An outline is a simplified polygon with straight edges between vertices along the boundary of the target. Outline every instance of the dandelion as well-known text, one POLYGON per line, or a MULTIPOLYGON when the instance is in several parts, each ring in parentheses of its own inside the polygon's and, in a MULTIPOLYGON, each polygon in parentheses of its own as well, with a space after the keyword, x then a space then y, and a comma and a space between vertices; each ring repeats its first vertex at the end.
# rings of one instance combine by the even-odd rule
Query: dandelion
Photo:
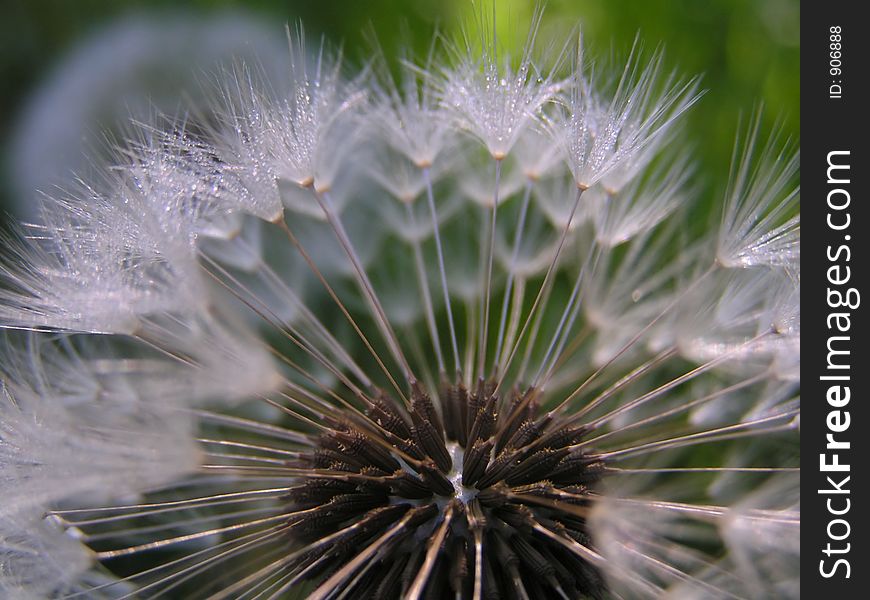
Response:
POLYGON ((467 41, 434 49, 420 65, 404 60, 395 80, 383 64, 354 77, 325 44, 309 55, 301 28, 289 33, 292 56, 288 90, 243 67, 226 70, 216 90, 213 121, 173 120, 168 128, 135 123, 111 164, 43 200, 42 220, 11 240, 0 266, 0 326, 7 329, 0 375, 0 588, 7 597, 144 598, 484 598, 798 597, 799 272, 798 157, 774 135, 765 145, 756 119, 738 145, 718 230, 693 236, 683 224, 697 198, 691 160, 678 152, 681 116, 698 98, 695 82, 664 74, 661 50, 646 57, 638 44, 614 76, 599 76, 576 47, 577 61, 536 59, 538 13, 520 57, 512 61, 485 27, 480 52, 467 41))

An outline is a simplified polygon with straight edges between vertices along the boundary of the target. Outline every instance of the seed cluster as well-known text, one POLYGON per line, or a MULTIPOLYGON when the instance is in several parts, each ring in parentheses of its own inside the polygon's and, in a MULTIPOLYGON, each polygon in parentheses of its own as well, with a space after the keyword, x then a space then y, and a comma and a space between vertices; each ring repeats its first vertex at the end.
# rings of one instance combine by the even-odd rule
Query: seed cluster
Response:
POLYGON ((362 598, 431 597, 436 598, 602 597, 604 583, 596 569, 577 552, 592 547, 585 520, 593 496, 590 490, 603 474, 603 462, 578 446, 585 434, 583 426, 560 426, 560 418, 541 412, 534 387, 522 393, 516 388, 501 399, 492 382, 480 381, 472 392, 462 385, 442 385, 439 412, 421 385, 413 385, 408 410, 384 393, 367 410, 368 420, 336 422, 320 439, 320 448, 302 458, 298 466, 312 470, 314 475, 289 493, 293 511, 288 523, 291 536, 311 549, 299 556, 294 567, 321 582, 315 596, 341 590, 362 598))

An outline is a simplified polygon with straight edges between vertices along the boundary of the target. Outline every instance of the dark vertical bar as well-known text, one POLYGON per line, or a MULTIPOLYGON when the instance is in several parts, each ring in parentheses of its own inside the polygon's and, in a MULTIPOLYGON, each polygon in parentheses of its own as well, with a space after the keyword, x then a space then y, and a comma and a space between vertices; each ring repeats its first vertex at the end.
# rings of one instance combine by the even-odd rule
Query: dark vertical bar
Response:
POLYGON ((870 260, 868 252, 868 204, 867 118, 870 102, 866 90, 867 70, 870 64, 868 23, 857 14, 863 3, 804 1, 801 28, 802 219, 807 280, 802 286, 804 347, 809 351, 802 365, 802 379, 806 386, 802 391, 802 520, 801 567, 802 591, 805 598, 866 598, 870 571, 864 559, 870 544, 865 506, 868 501, 870 449, 867 382, 870 376, 864 344, 868 342, 864 302, 870 301, 866 281, 870 260))

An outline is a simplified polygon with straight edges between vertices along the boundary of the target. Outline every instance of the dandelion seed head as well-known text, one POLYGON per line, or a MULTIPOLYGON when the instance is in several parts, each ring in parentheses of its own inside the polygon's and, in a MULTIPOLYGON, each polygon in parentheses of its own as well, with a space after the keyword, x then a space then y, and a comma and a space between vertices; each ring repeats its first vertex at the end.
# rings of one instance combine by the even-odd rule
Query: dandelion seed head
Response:
POLYGON ((613 76, 590 71, 578 48, 576 64, 537 59, 537 12, 523 51, 511 58, 486 24, 480 39, 436 48, 419 64, 403 56, 395 80, 384 58, 354 77, 347 74, 339 53, 306 41, 301 27, 289 34, 291 69, 285 86, 242 64, 222 71, 212 91, 217 119, 165 118, 131 125, 109 162, 46 201, 43 220, 27 228, 0 263, 0 324, 6 332, 0 401, 0 590, 16 594, 167 597, 281 597, 296 589, 312 598, 371 597, 717 597, 729 593, 794 595, 794 543, 775 556, 758 557, 780 534, 791 541, 799 524, 791 484, 798 460, 792 443, 799 428, 799 241, 793 184, 798 160, 777 144, 739 146, 718 232, 686 227, 700 192, 688 154, 679 151, 678 119, 697 99, 695 81, 666 73, 662 51, 645 57, 638 47, 613 76))
MULTIPOLYGON (((337 577, 356 551, 351 541, 369 538, 386 524, 396 523, 382 557, 358 590, 362 594, 394 595, 400 588, 402 567, 420 551, 416 543, 436 534, 448 541, 431 556, 448 566, 468 562, 479 545, 497 546, 507 566, 491 559, 483 566, 504 581, 533 573, 543 579, 537 586, 541 592, 596 593, 600 585, 593 569, 569 554, 557 542, 536 550, 526 538, 537 519, 555 518, 554 509, 567 508, 559 515, 561 532, 578 541, 587 539, 583 517, 590 500, 588 491, 599 477, 602 465, 579 449, 571 450, 583 437, 583 428, 557 430, 545 435, 532 390, 507 402, 505 413, 498 413, 499 399, 491 393, 495 384, 481 382, 474 393, 454 385, 442 390, 443 421, 428 395, 419 386, 413 390, 409 423, 385 396, 368 414, 383 431, 366 432, 347 422, 320 438, 319 448, 303 458, 300 465, 316 474, 290 493, 293 513, 287 533, 309 543, 329 537, 330 546, 320 549, 322 566, 337 577), (350 529, 339 526, 350 519, 358 524, 350 529), (572 577, 567 574, 579 567, 584 575, 572 577), (470 530, 473 539, 463 539, 470 530)), ((443 586, 443 593, 470 594, 473 581, 454 573, 443 586)))

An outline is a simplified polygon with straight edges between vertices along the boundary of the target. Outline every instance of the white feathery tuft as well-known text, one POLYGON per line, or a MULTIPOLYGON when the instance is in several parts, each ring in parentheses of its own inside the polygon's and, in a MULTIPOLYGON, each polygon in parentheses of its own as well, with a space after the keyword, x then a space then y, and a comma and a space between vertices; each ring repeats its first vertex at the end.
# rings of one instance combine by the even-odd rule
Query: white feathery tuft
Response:
POLYGON ((248 69, 239 69, 227 76, 231 84, 224 87, 224 97, 223 122, 227 128, 222 137, 227 147, 217 149, 220 155, 226 155, 228 162, 238 161, 237 168, 244 173, 257 173, 250 179, 252 197, 264 187, 274 198, 273 180, 282 180, 323 191, 332 188, 343 158, 352 150, 358 123, 353 113, 367 100, 357 81, 345 81, 341 74, 341 57, 331 55, 324 42, 312 61, 306 49, 303 30, 300 24, 293 32, 289 27, 287 32, 290 51, 290 80, 289 91, 276 90, 268 83, 256 80, 248 69))
POLYGON ((41 516, 0 514, 0 596, 8 600, 35 600, 66 595, 87 590, 83 577, 92 564, 92 553, 78 541, 41 516))
POLYGON ((788 474, 775 477, 759 488, 748 493, 744 499, 733 507, 721 524, 722 536, 729 549, 729 562, 735 566, 741 586, 733 592, 742 591, 746 597, 784 597, 795 598, 800 596, 800 510, 799 475, 788 474))
POLYGON ((12 328, 61 329, 102 333, 133 333, 144 316, 169 312, 188 313, 200 310, 205 296, 194 247, 199 207, 185 202, 174 193, 165 194, 166 189, 152 190, 148 182, 123 172, 102 172, 100 185, 92 186, 80 180, 77 189, 61 197, 45 199, 43 210, 43 224, 30 226, 26 239, 10 243, 11 256, 4 259, 0 272, 8 287, 0 292, 0 326, 12 328))
POLYGON ((35 344, 29 350, 4 356, 0 410, 2 421, 0 440, 0 482, 4 491, 4 502, 0 514, 40 516, 48 508, 62 501, 73 499, 80 503, 101 502, 151 489, 195 470, 199 462, 199 452, 193 438, 191 418, 149 394, 146 386, 131 387, 120 377, 98 372, 94 364, 88 364, 71 348, 65 351, 48 348, 45 355, 35 344))
POLYGON ((678 344, 685 357, 702 362, 709 360, 725 360, 729 367, 753 370, 770 368, 773 360, 781 354, 785 358, 790 355, 796 342, 799 350, 799 337, 786 330, 780 331, 777 327, 778 312, 770 306, 782 307, 780 298, 792 284, 763 269, 752 269, 747 271, 731 271, 687 299, 685 317, 681 319, 677 329, 678 344))
POLYGON ((432 167, 442 152, 451 142, 452 127, 448 113, 440 102, 434 74, 434 45, 424 66, 419 68, 406 58, 401 61, 401 74, 398 81, 392 76, 385 57, 380 53, 375 79, 372 83, 373 104, 367 116, 374 132, 395 151, 405 157, 419 169, 432 167))
POLYGON ((573 76, 569 83, 564 102, 565 110, 550 118, 547 124, 557 140, 563 144, 569 167, 579 188, 586 190, 619 167, 623 171, 607 182, 616 189, 651 159, 657 146, 657 141, 669 135, 676 119, 699 98, 696 80, 680 81, 673 75, 663 76, 663 51, 656 51, 648 61, 643 61, 637 42, 612 92, 604 97, 596 88, 595 73, 586 73, 583 56, 582 41, 578 41, 577 57, 573 76))
POLYGON ((741 268, 759 265, 790 267, 800 264, 800 215, 796 212, 800 199, 800 187, 793 182, 799 169, 800 153, 792 149, 788 142, 782 144, 776 132, 761 148, 758 140, 761 121, 760 110, 749 127, 744 140, 736 140, 732 162, 732 166, 719 233, 717 259, 724 267, 741 268))
MULTIPOLYGON (((148 343, 157 349, 171 349, 171 357, 159 355, 153 360, 133 361, 141 366, 127 375, 136 388, 149 390, 156 395, 183 407, 206 404, 229 406, 270 393, 280 388, 283 378, 266 345, 227 307, 189 320, 168 319, 148 321, 146 332, 148 343)), ((131 361, 118 362, 121 369, 131 361)), ((270 317, 280 324, 280 320, 268 313, 270 317)))
POLYGON ((562 87, 562 83, 554 79, 555 68, 548 73, 539 72, 531 58, 542 14, 539 9, 533 18, 523 52, 516 67, 511 66, 511 58, 501 50, 494 29, 481 14, 479 19, 480 37, 480 49, 466 36, 462 42, 450 48, 456 64, 443 68, 442 78, 438 80, 440 102, 459 126, 483 143, 493 158, 499 160, 506 157, 527 127, 540 120, 544 106, 554 100, 562 87))
POLYGON ((600 191, 596 196, 596 200, 603 205, 597 212, 595 223, 597 242, 606 247, 614 247, 642 233, 653 229, 679 207, 684 204, 691 191, 686 188, 690 173, 688 156, 684 155, 674 158, 668 158, 661 164, 642 177, 635 178, 632 182, 617 192, 599 188, 592 188, 600 191))

